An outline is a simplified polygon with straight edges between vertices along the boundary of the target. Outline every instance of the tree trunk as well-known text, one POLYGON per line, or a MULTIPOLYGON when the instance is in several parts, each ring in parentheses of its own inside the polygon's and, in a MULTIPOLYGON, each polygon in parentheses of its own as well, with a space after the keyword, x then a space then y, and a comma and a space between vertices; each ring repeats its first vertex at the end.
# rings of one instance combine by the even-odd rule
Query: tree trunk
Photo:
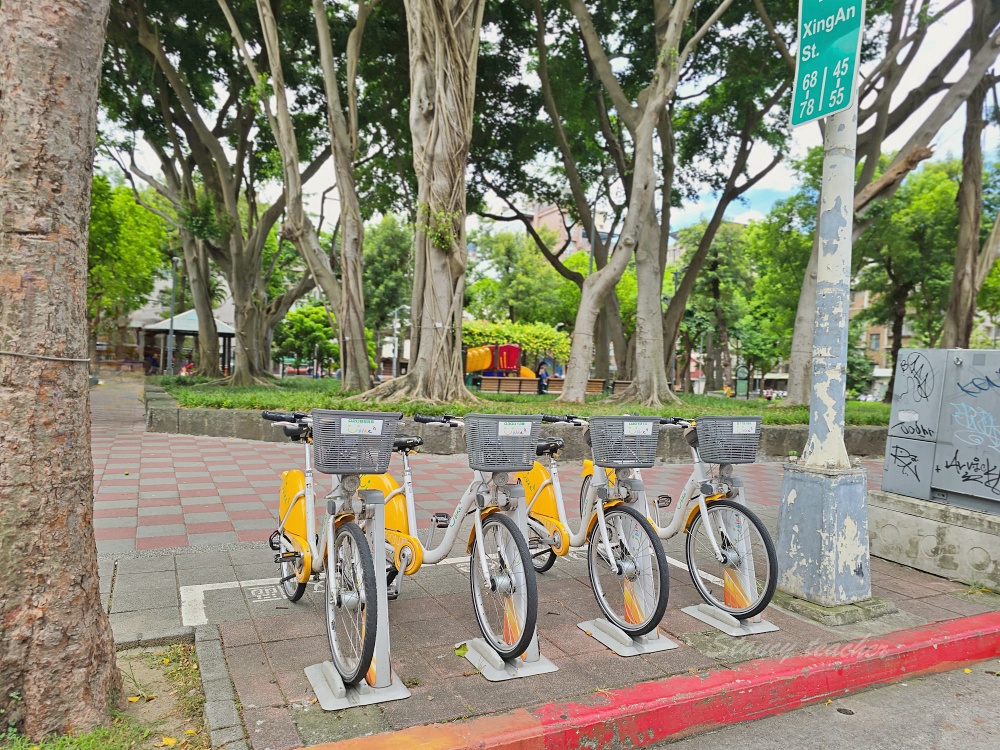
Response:
POLYGON ((910 292, 908 288, 904 294, 897 294, 892 325, 893 340, 891 348, 891 370, 892 374, 883 401, 890 404, 893 397, 895 382, 896 366, 899 352, 902 346, 903 329, 906 312, 906 300, 910 292))
POLYGON ((608 379, 610 375, 610 346, 608 304, 606 304, 600 309, 595 328, 595 346, 593 372, 595 378, 608 379))
POLYGON ((789 360, 788 394, 784 401, 785 405, 809 405, 811 396, 812 350, 812 341, 815 324, 817 284, 818 236, 814 238, 813 247, 804 277, 796 314, 789 360))
MULTIPOLYGON (((963 139, 962 175, 958 192, 958 236, 949 303, 946 313, 941 343, 941 348, 968 348, 975 319, 977 292, 976 277, 978 257, 980 248, 979 235, 982 211, 982 190, 983 174, 982 135, 986 124, 983 113, 986 96, 990 87, 984 78, 974 90, 966 102, 966 120, 963 139)), ((979 49, 985 44, 987 33, 985 19, 988 9, 986 0, 973 0, 973 20, 970 30, 971 49, 979 49)))
POLYGON ((411 361, 407 374, 376 388, 369 397, 374 400, 415 398, 439 401, 474 398, 464 387, 461 342, 461 330, 467 250, 465 227, 465 172, 471 138, 478 48, 485 0, 406 0, 411 84, 410 115, 414 165, 418 183, 418 217, 414 241, 419 273, 414 277, 412 322, 421 329, 415 353, 411 342, 411 361))
POLYGON ((655 219, 655 213, 650 206, 636 249, 637 303, 636 317, 635 351, 643 353, 635 358, 635 371, 631 385, 614 398, 620 401, 637 402, 650 407, 659 407, 664 400, 674 402, 678 400, 670 389, 664 365, 664 347, 661 298, 662 294, 662 270, 660 266, 659 227, 655 219))
POLYGON ((98 88, 108 0, 4 0, 0 8, 0 273, 0 350, 21 355, 0 354, 0 673, 0 714, 4 723, 36 739, 51 733, 84 730, 106 722, 121 690, 110 625, 100 597, 93 525, 93 468, 91 450, 86 311, 87 241, 98 88))
POLYGON ((261 385, 269 374, 268 363, 270 352, 261 352, 264 339, 262 328, 264 324, 262 309, 255 297, 255 274, 252 268, 244 268, 242 263, 228 279, 234 306, 234 326, 236 333, 233 344, 234 354, 234 365, 230 380, 233 386, 261 385))
POLYGON ((186 272, 198 321, 198 355, 195 374, 207 377, 217 377, 221 375, 218 334, 215 322, 208 282, 209 272, 207 253, 201 241, 185 229, 180 231, 181 235, 186 272))

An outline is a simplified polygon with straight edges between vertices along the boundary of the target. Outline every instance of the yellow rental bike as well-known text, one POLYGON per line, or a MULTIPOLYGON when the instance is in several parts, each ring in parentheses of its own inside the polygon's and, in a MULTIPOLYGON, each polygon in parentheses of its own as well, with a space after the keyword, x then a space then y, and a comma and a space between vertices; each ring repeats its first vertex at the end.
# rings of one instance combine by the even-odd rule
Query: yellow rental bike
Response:
MULTIPOLYGON (((677 417, 658 419, 658 424, 682 428, 691 451, 693 466, 669 523, 665 526, 660 525, 659 511, 673 504, 670 495, 659 495, 653 504, 646 503, 644 487, 641 504, 653 520, 659 539, 666 540, 685 533, 685 562, 677 564, 686 567, 698 592, 708 604, 741 620, 753 618, 765 609, 773 597, 777 581, 777 559, 774 544, 764 524, 745 504, 743 481, 734 475, 734 465, 755 462, 759 442, 761 417, 702 417, 692 421, 677 417)), ((585 460, 579 506, 583 509, 594 486, 641 482, 640 469, 624 470, 585 460)), ((594 426, 598 417, 591 420, 591 439, 604 439, 595 435, 594 426)))
MULTIPOLYGON (((530 471, 517 473, 517 480, 524 488, 528 503, 529 548, 536 572, 547 572, 558 556, 565 556, 571 548, 587 547, 588 572, 597 603, 608 620, 633 638, 643 636, 657 627, 666 610, 669 588, 667 564, 662 545, 646 514, 641 481, 623 478, 637 466, 653 465, 656 447, 654 424, 659 418, 595 417, 590 423, 600 423, 607 438, 593 444, 592 451, 597 463, 614 465, 622 478, 615 482, 610 481, 611 474, 600 474, 588 484, 588 491, 582 495, 581 522, 576 532, 569 527, 560 483, 556 455, 564 445, 560 438, 541 438, 536 445, 536 454, 545 464, 535 461, 530 471)), ((589 423, 576 417, 541 416, 544 423, 567 422, 582 426, 589 423)))

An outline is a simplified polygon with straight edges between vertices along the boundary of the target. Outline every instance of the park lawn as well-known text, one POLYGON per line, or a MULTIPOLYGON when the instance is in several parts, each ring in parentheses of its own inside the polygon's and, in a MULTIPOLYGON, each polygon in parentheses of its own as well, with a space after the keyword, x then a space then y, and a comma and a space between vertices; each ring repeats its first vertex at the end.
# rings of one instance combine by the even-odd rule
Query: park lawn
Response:
MULTIPOLYGON (((779 402, 681 394, 681 405, 652 409, 636 405, 610 402, 605 397, 588 397, 586 404, 564 404, 557 402, 555 395, 479 394, 479 402, 438 404, 414 401, 385 404, 375 404, 360 400, 356 394, 343 394, 339 389, 339 381, 331 379, 289 378, 275 381, 275 386, 238 388, 205 385, 192 378, 161 378, 164 388, 185 408, 222 408, 259 410, 308 411, 314 408, 353 410, 384 410, 401 411, 407 416, 419 413, 432 415, 478 413, 522 414, 539 412, 560 414, 569 412, 584 417, 607 414, 632 414, 692 417, 703 415, 761 415, 766 425, 808 424, 808 408, 804 406, 783 407, 779 402)), ((887 426, 891 407, 882 403, 849 401, 846 408, 847 424, 887 426)))

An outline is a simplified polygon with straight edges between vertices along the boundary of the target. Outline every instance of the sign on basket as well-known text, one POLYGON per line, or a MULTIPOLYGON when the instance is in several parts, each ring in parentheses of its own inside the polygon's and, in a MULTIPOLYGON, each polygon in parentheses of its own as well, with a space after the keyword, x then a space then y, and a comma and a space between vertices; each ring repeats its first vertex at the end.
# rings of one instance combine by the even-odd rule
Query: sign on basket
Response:
POLYGON ((627 421, 623 423, 623 436, 648 436, 652 434, 652 422, 645 421, 643 422, 637 422, 627 421))
POLYGON ((532 422, 528 421, 502 421, 498 423, 498 436, 503 437, 527 437, 531 435, 532 422))
POLYGON ((345 435, 365 435, 378 436, 382 434, 383 424, 384 420, 376 419, 341 418, 341 433, 345 435))
POLYGON ((733 435, 751 435, 756 433, 756 422, 751 421, 747 422, 738 421, 734 421, 732 425, 733 435))

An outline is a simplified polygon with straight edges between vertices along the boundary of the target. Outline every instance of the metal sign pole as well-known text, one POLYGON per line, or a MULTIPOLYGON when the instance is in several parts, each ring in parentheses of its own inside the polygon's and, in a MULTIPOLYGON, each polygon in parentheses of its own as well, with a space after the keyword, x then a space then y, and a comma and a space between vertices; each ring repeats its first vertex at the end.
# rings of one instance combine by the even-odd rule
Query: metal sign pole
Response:
POLYGON ((824 141, 824 163, 819 215, 816 317, 814 332, 809 434, 801 463, 785 465, 777 537, 779 587, 787 593, 823 607, 850 604, 871 598, 866 471, 852 468, 844 441, 844 423, 855 160, 857 132, 857 94, 855 82, 864 12, 863 0, 802 0, 800 5, 798 62, 792 116, 794 126, 827 114, 824 141))

